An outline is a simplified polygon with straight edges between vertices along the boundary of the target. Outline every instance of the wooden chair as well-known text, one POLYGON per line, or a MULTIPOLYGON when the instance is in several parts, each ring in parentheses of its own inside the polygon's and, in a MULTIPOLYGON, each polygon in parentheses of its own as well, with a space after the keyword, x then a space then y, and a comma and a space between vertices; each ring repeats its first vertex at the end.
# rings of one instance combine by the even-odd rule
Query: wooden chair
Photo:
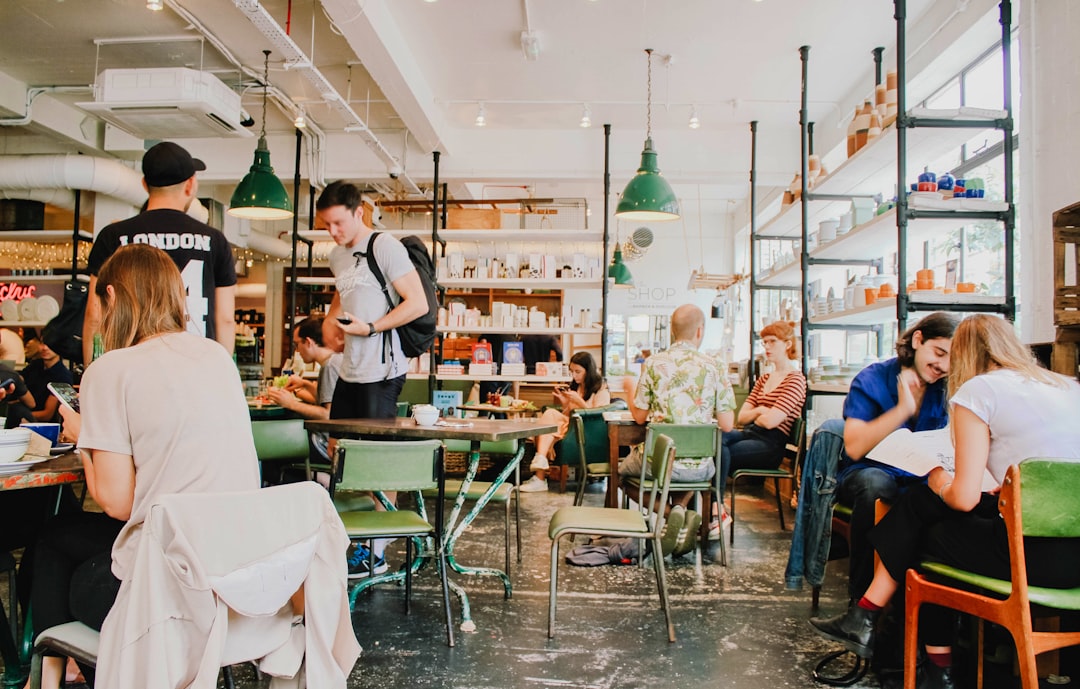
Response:
POLYGON ((805 420, 801 417, 797 417, 794 421, 785 446, 780 466, 774 469, 740 469, 733 472, 730 478, 730 515, 732 519, 730 530, 730 543, 734 543, 735 521, 735 487, 738 479, 745 476, 758 476, 773 479, 780 526, 781 530, 785 530, 785 525, 783 501, 780 485, 781 478, 795 482, 796 472, 805 451, 805 420), (784 468, 784 460, 788 461, 788 468, 784 468))
MULTIPOLYGON (((647 489, 648 497, 641 496, 639 507, 635 509, 582 506, 565 506, 556 511, 549 524, 549 536, 552 540, 550 565, 548 637, 553 639, 557 598, 557 582, 559 558, 559 539, 566 534, 582 534, 605 537, 648 539, 652 545, 652 559, 662 607, 666 618, 669 643, 675 641, 675 632, 670 610, 661 542, 661 536, 664 526, 663 506, 666 502, 675 450, 672 438, 658 434, 649 458, 652 476, 660 478, 652 481, 647 489)), ((644 547, 639 556, 644 559, 644 547)))
POLYGON ((1039 689, 1035 656, 1054 649, 1080 644, 1080 632, 1033 631, 1031 606, 1038 606, 1040 611, 1080 610, 1080 588, 1062 589, 1028 586, 1024 537, 1061 538, 1080 538, 1080 465, 1071 460, 1032 458, 1009 468, 999 496, 998 505, 1008 533, 1011 580, 996 579, 934 562, 925 562, 920 565, 922 572, 908 570, 906 579, 905 642, 905 689, 915 689, 915 673, 918 638, 918 612, 923 604, 935 604, 969 614, 980 619, 976 657, 980 659, 976 683, 982 687, 983 627, 981 619, 1006 627, 1013 636, 1017 652, 1023 689, 1039 689), (942 580, 983 591, 978 593, 953 587, 942 580))

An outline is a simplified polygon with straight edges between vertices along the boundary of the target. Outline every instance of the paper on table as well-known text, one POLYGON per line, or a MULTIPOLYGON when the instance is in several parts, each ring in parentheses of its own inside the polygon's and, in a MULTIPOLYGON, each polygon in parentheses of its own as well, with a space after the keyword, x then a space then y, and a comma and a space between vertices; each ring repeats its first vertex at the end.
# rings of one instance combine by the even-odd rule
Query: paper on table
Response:
MULTIPOLYGON (((932 431, 913 432, 905 428, 898 429, 889 435, 866 454, 868 458, 880 463, 896 467, 918 476, 924 476, 940 466, 950 473, 955 473, 955 453, 948 427, 932 431)), ((997 483, 989 472, 985 470, 982 485, 983 492, 997 487, 997 483)))

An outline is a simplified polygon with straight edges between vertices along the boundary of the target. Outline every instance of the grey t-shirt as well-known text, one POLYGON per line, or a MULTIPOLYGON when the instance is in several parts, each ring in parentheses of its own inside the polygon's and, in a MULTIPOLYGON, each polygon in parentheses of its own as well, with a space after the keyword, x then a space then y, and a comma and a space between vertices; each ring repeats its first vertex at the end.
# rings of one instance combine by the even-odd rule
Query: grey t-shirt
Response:
POLYGON ((322 407, 332 402, 334 392, 339 376, 339 372, 342 361, 342 353, 336 353, 331 355, 325 364, 320 367, 317 385, 316 403, 322 407))
MULTIPOLYGON (((329 259, 342 309, 365 322, 373 322, 388 312, 388 306, 377 278, 371 273, 365 254, 368 239, 365 235, 351 247, 335 246, 331 251, 329 259)), ((381 335, 372 338, 346 335, 339 379, 354 383, 370 383, 398 377, 407 373, 408 361, 401 350, 397 331, 391 331, 384 356, 385 338, 381 335)), ((392 300, 396 305, 401 299, 391 283, 416 270, 400 241, 389 235, 381 235, 375 241, 373 251, 385 279, 392 300)))

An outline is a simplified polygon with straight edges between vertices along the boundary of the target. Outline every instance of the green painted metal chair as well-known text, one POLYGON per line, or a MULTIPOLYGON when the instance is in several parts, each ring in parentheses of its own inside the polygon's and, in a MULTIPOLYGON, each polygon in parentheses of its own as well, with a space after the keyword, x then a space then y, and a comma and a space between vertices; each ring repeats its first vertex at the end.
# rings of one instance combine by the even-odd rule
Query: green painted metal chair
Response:
MULTIPOLYGON (((670 437, 658 434, 648 460, 652 475, 659 478, 649 483, 647 499, 640 500, 640 505, 636 509, 583 506, 565 506, 556 511, 549 524, 549 536, 551 540, 548 637, 553 639, 557 599, 557 581, 559 558, 559 540, 566 534, 581 534, 602 537, 648 539, 652 546, 652 559, 662 608, 665 614, 669 642, 675 642, 675 630, 671 614, 661 542, 661 536, 664 526, 663 506, 667 500, 672 465, 675 455, 674 443, 670 437)), ((642 548, 641 559, 646 555, 642 548)))
POLYGON ((755 476, 773 479, 780 527, 782 531, 786 529, 784 514, 783 500, 780 481, 784 479, 792 481, 795 486, 797 468, 801 463, 806 444, 805 439, 805 420, 801 417, 796 417, 794 421, 783 451, 783 455, 780 466, 774 469, 739 469, 733 472, 730 478, 730 515, 732 519, 730 530, 730 543, 734 543, 735 519, 735 489, 737 480, 742 477, 755 476), (788 461, 788 469, 784 465, 784 461, 788 461))
MULTIPOLYGON (((511 498, 514 504, 514 519, 516 534, 517 563, 522 563, 522 548, 520 500, 515 487, 519 480, 513 482, 508 481, 500 486, 490 499, 489 503, 501 504, 504 508, 504 518, 505 572, 509 573, 511 568, 511 538, 510 534, 511 498)), ((503 455, 511 457, 524 450, 515 439, 505 441, 483 441, 480 448, 480 454, 503 455)), ((466 501, 475 502, 491 487, 491 482, 473 480, 465 497, 466 501)), ((470 441, 448 440, 443 443, 446 451, 459 451, 468 453, 470 449, 470 441)), ((464 482, 456 479, 447 479, 445 485, 446 495, 457 496, 464 482)), ((424 490, 424 498, 435 497, 435 489, 424 490)), ((515 468, 515 480, 520 477, 519 468, 515 468)), ((520 456, 516 459, 520 464, 520 456)))
MULTIPOLYGON (((416 566, 413 556, 413 539, 432 538, 443 593, 448 645, 454 644, 445 552, 443 547, 445 480, 442 443, 437 440, 407 441, 403 442, 341 439, 337 443, 336 460, 342 466, 341 477, 333 488, 332 493, 339 489, 369 492, 377 494, 386 511, 338 511, 350 540, 368 540, 380 538, 404 538, 406 547, 404 571, 405 587, 405 612, 410 613, 413 571, 416 566), (385 498, 385 491, 412 492, 416 510, 399 510, 385 498), (436 489, 434 525, 427 519, 422 490, 436 489)), ((357 596, 364 586, 356 586, 350 594, 350 606, 354 607, 357 596)), ((374 553, 370 550, 369 571, 374 571, 374 553)), ((360 583, 377 581, 374 577, 360 583)))
MULTIPOLYGON (((649 423, 644 444, 647 456, 654 440, 660 433, 674 439, 676 458, 692 458, 713 457, 715 463, 719 455, 720 432, 719 427, 713 424, 691 424, 649 423)), ((702 517, 700 533, 700 547, 696 549, 699 555, 707 546, 713 492, 720 500, 723 494, 717 471, 712 480, 693 482, 680 482, 672 481, 670 488, 672 492, 682 492, 691 491, 695 493, 695 509, 702 517)), ((624 484, 647 489, 652 481, 644 476, 645 463, 640 477, 623 477, 624 484)), ((721 564, 727 566, 726 548, 722 537, 719 542, 721 564)))
MULTIPOLYGON (((1032 606, 1040 612, 1080 611, 1080 588, 1060 589, 1028 585, 1024 538, 1080 538, 1080 464, 1068 459, 1031 458, 1009 467, 999 495, 998 506, 1008 534, 1011 580, 996 579, 934 562, 925 562, 920 565, 921 572, 909 568, 906 579, 905 642, 905 688, 913 689, 918 641, 918 612, 923 604, 933 604, 960 611, 1007 628, 1013 636, 1018 656, 1021 682, 1024 689, 1039 689, 1035 656, 1054 649, 1080 644, 1080 632, 1033 631, 1032 606), (982 592, 953 588, 952 583, 982 592)), ((977 658, 983 658, 983 624, 979 622, 977 658)), ((982 665, 980 661, 977 673, 978 686, 982 687, 982 665)))
POLYGON ((554 445, 555 452, 549 478, 555 478, 555 469, 559 469, 558 478, 561 492, 565 492, 568 469, 572 468, 576 473, 578 490, 575 496, 575 504, 582 504, 585 486, 590 478, 607 477, 610 481, 609 444, 607 424, 603 417, 603 412, 627 410, 627 406, 624 400, 616 398, 608 405, 593 408, 573 410, 571 420, 566 436, 554 445), (579 417, 581 422, 580 427, 572 421, 575 417, 579 417))

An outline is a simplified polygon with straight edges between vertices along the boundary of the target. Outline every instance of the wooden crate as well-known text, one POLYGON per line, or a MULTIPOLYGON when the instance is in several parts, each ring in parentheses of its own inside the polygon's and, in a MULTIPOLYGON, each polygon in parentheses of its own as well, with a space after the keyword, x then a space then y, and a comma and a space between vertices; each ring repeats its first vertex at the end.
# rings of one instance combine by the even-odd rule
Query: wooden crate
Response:
POLYGON ((1054 292, 1054 323, 1058 326, 1080 326, 1080 250, 1080 202, 1057 211, 1053 215, 1054 292))
POLYGON ((502 228, 502 214, 500 210, 496 209, 468 208, 449 208, 447 212, 447 227, 454 229, 484 229, 497 230, 502 228))

